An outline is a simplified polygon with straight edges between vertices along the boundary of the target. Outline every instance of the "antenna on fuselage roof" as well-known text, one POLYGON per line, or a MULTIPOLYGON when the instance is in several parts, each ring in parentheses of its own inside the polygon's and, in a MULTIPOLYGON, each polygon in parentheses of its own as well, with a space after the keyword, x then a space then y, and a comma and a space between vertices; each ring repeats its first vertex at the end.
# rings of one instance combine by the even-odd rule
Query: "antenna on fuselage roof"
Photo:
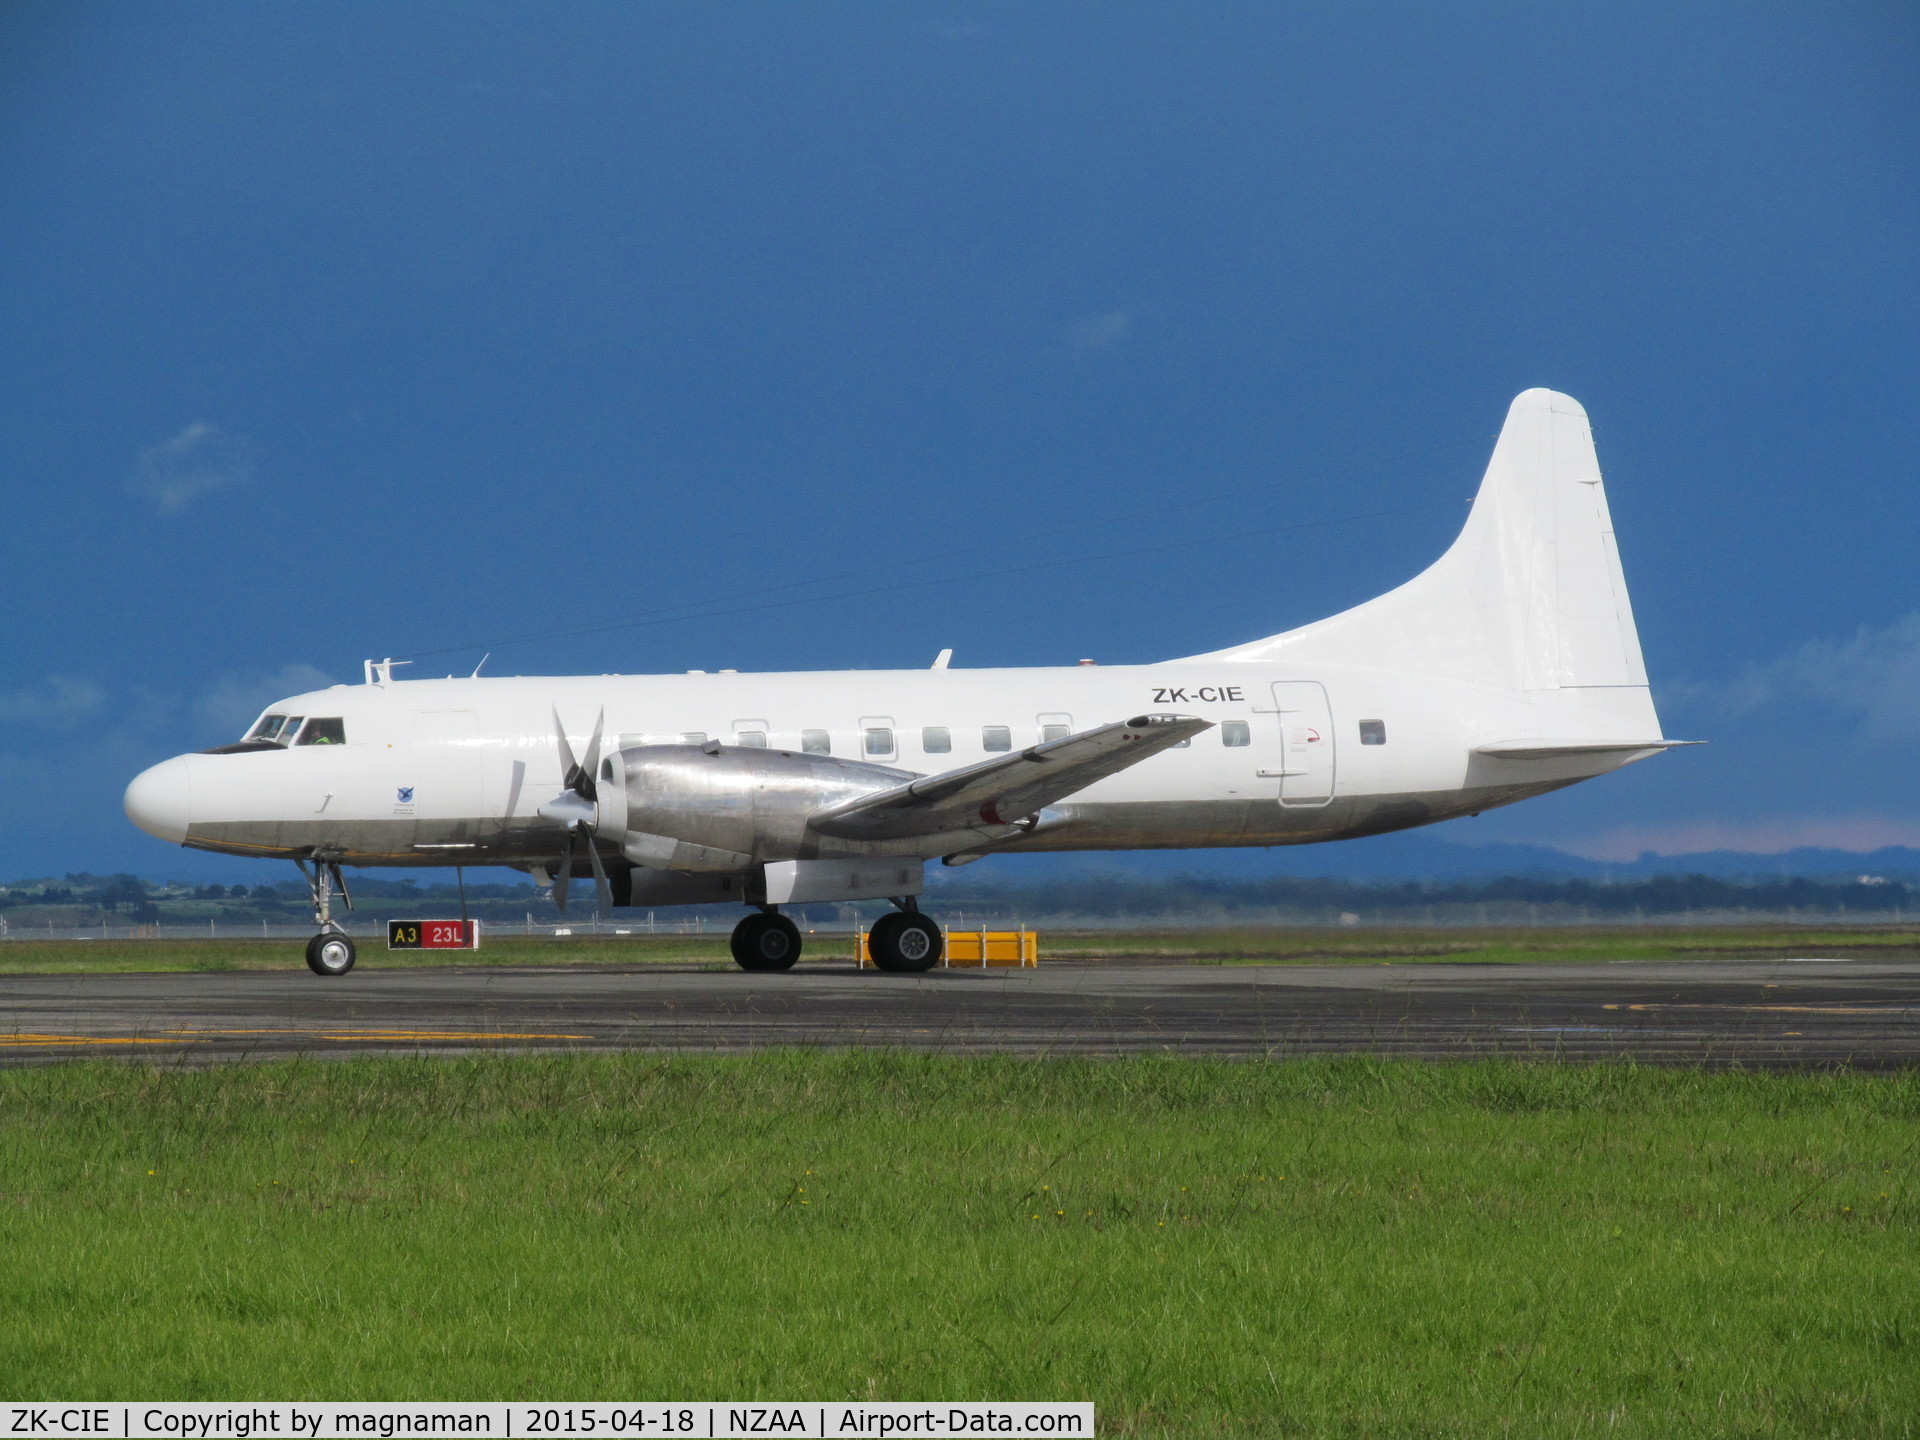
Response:
POLYGON ((391 670, 397 665, 411 665, 412 661, 396 660, 389 657, 379 661, 368 659, 364 661, 365 683, 369 685, 379 685, 383 686, 392 682, 391 670))
POLYGON ((953 652, 952 648, 944 648, 938 654, 930 668, 937 670, 943 670, 948 668, 953 652))
POLYGON ((486 662, 490 657, 490 651, 484 654, 469 678, 478 678, 481 670, 486 662))

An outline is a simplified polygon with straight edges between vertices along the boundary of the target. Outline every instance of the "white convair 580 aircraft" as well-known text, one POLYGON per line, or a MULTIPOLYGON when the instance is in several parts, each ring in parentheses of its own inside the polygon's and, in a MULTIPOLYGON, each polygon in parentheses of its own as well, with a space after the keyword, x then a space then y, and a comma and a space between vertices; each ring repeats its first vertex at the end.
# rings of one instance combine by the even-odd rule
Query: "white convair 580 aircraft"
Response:
POLYGON ((355 948, 328 909, 342 866, 505 865, 532 872, 564 907, 569 876, 593 876, 602 908, 739 901, 753 908, 733 932, 733 955, 749 971, 789 968, 802 944, 782 904, 888 898, 897 906, 872 927, 872 952, 881 969, 924 970, 940 959, 942 934, 915 905, 928 859, 954 865, 1006 851, 1290 845, 1372 835, 1479 812, 1609 772, 1668 748, 1652 703, 1587 418, 1570 397, 1538 388, 1515 399, 1462 534, 1434 566, 1394 591, 1326 620, 1223 650, 1153 665, 979 670, 920 671, 392 680, 390 664, 367 663, 367 680, 277 702, 237 744, 168 760, 133 779, 124 807, 141 829, 193 849, 297 860, 311 885, 319 932, 307 946, 310 967, 329 976, 351 969, 355 948))

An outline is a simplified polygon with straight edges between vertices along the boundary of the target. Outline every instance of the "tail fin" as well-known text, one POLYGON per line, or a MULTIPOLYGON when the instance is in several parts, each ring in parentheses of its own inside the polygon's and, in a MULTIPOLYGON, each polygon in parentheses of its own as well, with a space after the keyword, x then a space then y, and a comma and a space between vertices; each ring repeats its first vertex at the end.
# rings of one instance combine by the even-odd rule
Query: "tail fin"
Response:
MULTIPOLYGON (((1659 736, 1587 415, 1578 402, 1558 392, 1533 388, 1514 399, 1466 524, 1450 550, 1415 579, 1365 604, 1302 628, 1205 656, 1210 660, 1336 663, 1426 674, 1523 692, 1612 691, 1571 708, 1610 715, 1609 729, 1633 723, 1635 735, 1659 736)), ((1568 695, 1551 707, 1564 713, 1576 697, 1568 695)))

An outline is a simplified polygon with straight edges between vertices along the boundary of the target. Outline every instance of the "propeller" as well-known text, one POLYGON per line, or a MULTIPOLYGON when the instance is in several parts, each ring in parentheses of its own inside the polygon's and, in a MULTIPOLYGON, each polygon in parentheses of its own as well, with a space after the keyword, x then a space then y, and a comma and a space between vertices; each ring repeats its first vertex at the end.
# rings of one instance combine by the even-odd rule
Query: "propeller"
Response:
POLYGON ((562 794, 538 807, 537 813, 564 826, 568 835, 555 869, 554 900, 558 910, 565 912, 576 845, 583 838, 595 881, 599 911, 604 914, 612 908, 612 890, 593 838, 599 815, 596 780, 604 722, 604 709, 600 712, 583 756, 576 761, 556 707, 553 715, 563 778, 562 794))

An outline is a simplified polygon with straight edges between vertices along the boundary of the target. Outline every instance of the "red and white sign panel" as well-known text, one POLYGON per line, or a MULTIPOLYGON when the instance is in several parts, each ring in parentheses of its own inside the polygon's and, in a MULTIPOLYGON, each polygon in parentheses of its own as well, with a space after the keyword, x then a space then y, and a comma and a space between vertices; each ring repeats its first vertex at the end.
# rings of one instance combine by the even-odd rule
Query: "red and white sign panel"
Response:
POLYGON ((390 950, 473 950, 479 947, 479 922, 475 920, 390 920, 388 924, 388 945, 390 950))

